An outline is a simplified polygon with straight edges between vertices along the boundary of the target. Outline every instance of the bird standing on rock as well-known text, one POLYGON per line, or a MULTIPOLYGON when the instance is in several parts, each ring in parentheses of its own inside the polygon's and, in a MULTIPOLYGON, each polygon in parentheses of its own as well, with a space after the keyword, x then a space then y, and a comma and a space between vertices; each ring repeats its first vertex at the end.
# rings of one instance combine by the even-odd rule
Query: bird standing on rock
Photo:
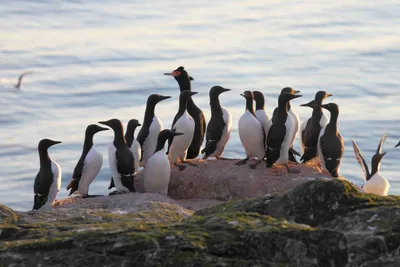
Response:
MULTIPOLYGON (((265 133, 265 137, 266 137, 268 136, 268 132, 272 124, 272 122, 270 117, 266 111, 264 107, 265 105, 265 99, 263 94, 259 91, 253 91, 254 99, 256 103, 256 108, 255 115, 257 119, 261 124, 265 133)), ((266 147, 266 138, 265 139, 265 149, 266 147)))
POLYGON ((219 99, 219 95, 224 92, 230 91, 231 89, 224 88, 220 86, 214 86, 210 89, 209 98, 210 96, 211 118, 207 127, 206 139, 206 143, 205 148, 200 152, 204 154, 203 159, 207 159, 209 157, 214 157, 217 159, 226 159, 221 156, 228 141, 230 137, 230 133, 232 124, 232 117, 229 111, 221 107, 219 99))
POLYGON ((134 134, 137 127, 141 125, 138 120, 134 119, 132 119, 128 122, 127 129, 125 135, 125 139, 127 143, 127 145, 130 149, 134 157, 134 164, 135 172, 137 172, 139 167, 139 165, 141 158, 141 151, 142 153, 141 147, 139 143, 135 138, 134 134))
POLYGON ((254 97, 252 91, 245 91, 242 95, 246 100, 246 106, 245 113, 240 117, 238 125, 239 131, 239 136, 242 144, 245 150, 246 158, 236 163, 236 165, 241 165, 247 162, 251 157, 256 157, 258 161, 254 164, 249 165, 250 168, 254 168, 264 159, 265 153, 265 139, 266 139, 264 130, 260 122, 256 118, 253 106, 254 97))
MULTIPOLYGON (((301 156, 295 149, 294 151, 293 144, 295 139, 299 131, 300 125, 300 121, 299 117, 296 112, 295 112, 291 106, 290 102, 287 103, 288 112, 289 116, 293 118, 294 124, 294 131, 292 134, 290 147, 288 152, 289 154, 289 160, 293 162, 297 162, 294 155, 301 156)), ((290 87, 286 87, 281 90, 281 94, 286 93, 293 94, 297 94, 301 92, 296 90, 295 90, 290 87)), ((274 111, 273 116, 277 110, 277 107, 274 111)), ((273 117, 272 119, 272 124, 273 122, 273 117)))
POLYGON ((40 169, 35 179, 34 184, 34 203, 33 210, 45 209, 49 209, 52 205, 57 196, 59 191, 61 187, 61 169, 59 165, 53 160, 49 156, 48 152, 48 148, 56 144, 62 143, 59 141, 55 141, 48 139, 42 139, 38 145, 38 149, 40 161, 40 169))
POLYGON ((382 159, 386 153, 382 153, 382 146, 388 134, 384 134, 381 139, 378 145, 376 152, 371 159, 371 174, 369 171, 368 166, 362 155, 360 150, 354 140, 352 140, 353 148, 357 161, 360 165, 364 174, 365 183, 362 187, 365 193, 370 193, 383 196, 386 196, 390 187, 388 180, 379 173, 380 167, 380 163, 382 159))
POLYGON ((320 160, 322 168, 330 174, 333 178, 338 178, 339 176, 340 165, 344 150, 344 143, 341 135, 339 131, 337 125, 339 113, 339 108, 337 104, 333 103, 329 103, 321 106, 328 110, 331 115, 329 123, 325 127, 321 129, 318 140, 318 153, 320 160))
MULTIPOLYGON (((195 123, 195 128, 192 141, 188 149, 186 159, 193 159, 197 157, 200 153, 201 147, 204 139, 206 128, 206 119, 202 110, 195 105, 194 101, 190 98, 187 103, 187 111, 193 119, 195 123)), ((180 88, 180 92, 187 91, 191 91, 191 80, 194 80, 186 71, 182 65, 175 70, 171 73, 163 73, 166 75, 173 76, 178 83, 180 88)))
POLYGON ((289 93, 281 93, 278 99, 278 107, 275 111, 272 119, 273 123, 269 131, 267 138, 267 152, 266 154, 267 160, 266 164, 268 168, 272 167, 274 163, 285 165, 288 172, 291 173, 299 173, 299 170, 291 170, 288 165, 289 157, 289 149, 291 145, 293 134, 296 130, 296 126, 293 117, 289 115, 288 110, 288 102, 293 99, 300 97, 302 96, 289 93))
POLYGON ((138 134, 137 139, 142 149, 142 156, 140 165, 144 167, 147 161, 153 154, 155 150, 157 144, 157 140, 159 132, 163 130, 163 126, 161 120, 156 116, 155 112, 155 108, 158 102, 171 98, 170 96, 164 96, 156 94, 153 94, 148 97, 143 124, 138 134))
POLYGON ((155 152, 149 159, 143 175, 144 177, 144 191, 150 193, 157 193, 167 195, 168 191, 169 182, 171 169, 169 161, 167 156, 164 150, 165 143, 169 138, 183 135, 184 134, 166 129, 161 131, 159 135, 155 152))
POLYGON ((90 185, 99 173, 103 163, 103 156, 96 148, 93 143, 94 135, 98 132, 108 130, 108 128, 104 128, 94 124, 90 124, 86 129, 82 153, 75 167, 73 172, 72 179, 68 185, 66 190, 70 190, 69 195, 75 194, 84 197, 91 197, 88 195, 89 187, 90 185))
POLYGON ((112 120, 98 122, 108 126, 113 129, 114 133, 114 140, 109 143, 108 149, 108 153, 109 163, 112 175, 111 181, 109 189, 114 187, 118 190, 114 193, 122 193, 133 192, 135 191, 134 184, 134 175, 135 171, 134 164, 134 157, 131 151, 128 147, 123 133, 123 126, 120 120, 116 119, 110 119, 112 120))
MULTIPOLYGON (((318 151, 317 147, 319 134, 321 130, 328 122, 327 116, 323 113, 321 105, 324 99, 333 95, 323 91, 319 91, 315 94, 315 98, 313 104, 313 110, 311 118, 302 123, 301 127, 300 136, 300 141, 302 149, 302 156, 300 160, 304 163, 314 159, 318 156, 318 151)), ((302 106, 306 106, 309 104, 301 105, 302 106)))
POLYGON ((186 161, 187 152, 190 145, 192 141, 195 129, 195 123, 192 117, 188 113, 186 108, 188 100, 194 95, 198 92, 184 91, 180 93, 179 104, 179 109, 173 121, 171 129, 177 132, 184 133, 181 135, 176 137, 172 136, 168 139, 168 149, 167 153, 170 159, 181 171, 187 167, 178 162, 190 164, 195 166, 197 165, 186 161))

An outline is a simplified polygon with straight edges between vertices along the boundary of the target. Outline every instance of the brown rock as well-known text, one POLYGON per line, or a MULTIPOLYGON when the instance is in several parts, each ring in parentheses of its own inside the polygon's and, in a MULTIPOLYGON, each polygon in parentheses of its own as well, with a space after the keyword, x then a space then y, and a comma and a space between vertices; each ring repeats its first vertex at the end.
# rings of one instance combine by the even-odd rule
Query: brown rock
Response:
MULTIPOLYGON (((285 167, 281 166, 277 166, 267 169, 264 163, 260 164, 256 169, 250 169, 247 164, 239 166, 236 166, 237 159, 227 160, 211 160, 205 161, 197 159, 191 162, 198 164, 198 167, 189 166, 183 171, 179 171, 176 166, 171 166, 171 176, 169 186, 168 196, 174 199, 183 199, 202 198, 222 200, 239 199, 263 196, 266 194, 280 194, 298 185, 316 178, 325 178, 332 179, 328 175, 321 173, 315 166, 300 164, 290 166, 301 171, 300 174, 288 174, 285 167)), ((143 192, 143 171, 139 171, 135 180, 135 186, 139 192, 143 192)))

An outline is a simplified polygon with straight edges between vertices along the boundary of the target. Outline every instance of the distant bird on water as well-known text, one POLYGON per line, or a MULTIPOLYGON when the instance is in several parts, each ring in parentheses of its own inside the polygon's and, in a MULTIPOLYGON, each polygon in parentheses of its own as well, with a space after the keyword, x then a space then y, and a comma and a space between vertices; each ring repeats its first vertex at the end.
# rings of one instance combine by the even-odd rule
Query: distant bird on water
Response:
POLYGON ((382 145, 385 140, 387 136, 386 132, 382 137, 378 145, 377 150, 371 159, 371 172, 369 172, 368 166, 357 145, 355 141, 352 140, 354 152, 356 157, 357 161, 360 165, 364 174, 365 183, 361 188, 367 193, 371 193, 383 196, 386 196, 388 191, 390 187, 388 180, 379 173, 380 163, 382 159, 386 153, 382 153, 382 145))
POLYGON ((28 71, 23 73, 19 76, 17 84, 14 85, 15 88, 20 90, 20 88, 22 81, 23 77, 29 74, 30 74, 34 73, 32 71, 28 71))

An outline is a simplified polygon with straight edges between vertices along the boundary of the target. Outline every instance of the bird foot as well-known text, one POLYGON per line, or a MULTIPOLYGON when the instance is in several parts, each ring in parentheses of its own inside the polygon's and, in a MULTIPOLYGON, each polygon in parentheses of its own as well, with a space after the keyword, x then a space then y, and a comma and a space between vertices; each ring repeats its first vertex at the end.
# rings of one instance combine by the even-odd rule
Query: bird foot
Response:
POLYGON ((116 190, 116 191, 111 192, 110 191, 109 196, 121 194, 126 193, 121 191, 116 190))
POLYGON ((178 167, 179 171, 182 171, 186 169, 186 166, 180 164, 174 163, 175 166, 178 167))
POLYGON ((261 160, 256 161, 255 163, 247 165, 252 169, 256 169, 256 168, 261 162, 261 160))

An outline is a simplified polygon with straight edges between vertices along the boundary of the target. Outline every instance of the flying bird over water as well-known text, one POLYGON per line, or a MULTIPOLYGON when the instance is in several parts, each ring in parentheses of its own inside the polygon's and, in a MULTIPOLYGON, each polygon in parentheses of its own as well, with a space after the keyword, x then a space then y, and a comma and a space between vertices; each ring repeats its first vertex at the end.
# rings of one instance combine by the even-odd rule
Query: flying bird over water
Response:
POLYGON ((17 84, 14 85, 15 88, 20 90, 20 88, 22 81, 23 77, 29 74, 30 74, 34 73, 32 71, 28 71, 23 73, 19 76, 17 84))

